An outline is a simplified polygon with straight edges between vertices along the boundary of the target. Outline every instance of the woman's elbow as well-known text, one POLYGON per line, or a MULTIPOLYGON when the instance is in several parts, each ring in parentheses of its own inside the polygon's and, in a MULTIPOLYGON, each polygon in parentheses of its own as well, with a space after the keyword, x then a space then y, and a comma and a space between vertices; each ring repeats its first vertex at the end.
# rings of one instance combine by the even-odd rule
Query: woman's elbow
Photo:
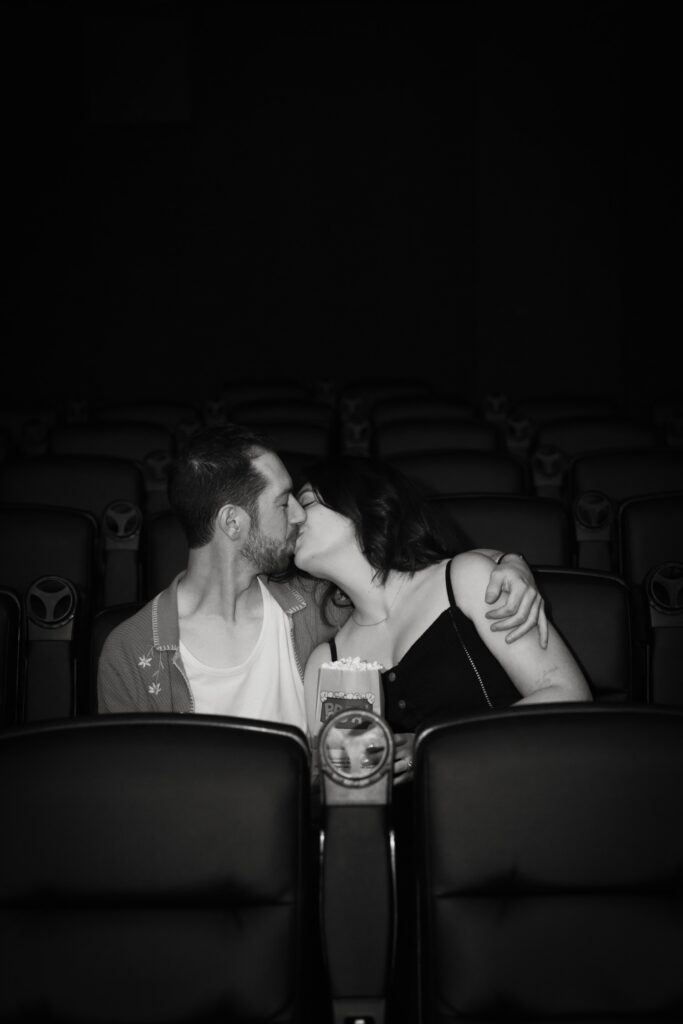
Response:
POLYGON ((593 702, 593 696, 590 688, 586 680, 582 678, 565 680, 558 688, 560 695, 553 698, 554 700, 572 702, 593 702))
POLYGON ((585 680, 571 679, 563 681, 556 681, 551 684, 540 686, 524 696, 516 703, 520 704, 554 703, 569 702, 593 702, 593 697, 590 688, 585 680))

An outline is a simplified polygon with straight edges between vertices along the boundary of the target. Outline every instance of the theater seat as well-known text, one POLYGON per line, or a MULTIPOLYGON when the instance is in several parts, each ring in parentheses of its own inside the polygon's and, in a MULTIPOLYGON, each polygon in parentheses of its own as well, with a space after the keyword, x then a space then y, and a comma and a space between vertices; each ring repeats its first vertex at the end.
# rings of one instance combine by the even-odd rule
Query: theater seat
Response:
POLYGON ((393 455, 388 457, 389 462, 421 485, 427 493, 438 494, 489 493, 522 494, 528 489, 524 469, 519 462, 506 453, 483 451, 452 450, 447 450, 393 455))
POLYGON ((97 523, 93 516, 84 511, 53 506, 1 505, 0 510, 0 585, 15 594, 21 603, 24 642, 19 675, 19 719, 28 722, 88 712, 87 689, 80 685, 83 677, 87 677, 88 638, 97 590, 96 553, 97 523))
POLYGON ((421 1024, 447 1024, 451 1022, 560 1021, 570 1024, 676 1021, 683 1017, 683 974, 680 968, 683 922, 680 882, 683 866, 683 710, 567 704, 520 708, 494 714, 469 716, 425 728, 418 734, 415 753, 415 832, 418 852, 421 1024))
POLYGON ((572 461, 592 453, 645 450, 655 450, 658 443, 658 432, 653 424, 626 417, 600 417, 565 418, 543 422, 537 427, 529 451, 529 460, 534 490, 540 496, 567 498, 569 474, 572 461))
POLYGON ((404 422, 412 420, 450 419, 471 420, 476 418, 476 409, 470 403, 445 396, 415 395, 393 398, 386 398, 376 401, 372 407, 371 418, 373 425, 378 428, 387 423, 394 422, 404 422))
POLYGON ((273 421, 259 424, 254 422, 247 424, 259 432, 267 443, 276 451, 284 450, 308 454, 310 458, 325 458, 331 454, 333 437, 331 427, 314 421, 295 422, 287 420, 277 422, 273 421))
POLYGON ((299 1024, 304 1020, 305 985, 310 976, 307 894, 310 889, 308 843, 309 762, 307 742, 297 729, 248 720, 200 716, 125 716, 22 728, 0 735, 0 817, 4 834, 0 849, 0 940, 3 951, 3 980, 0 990, 0 1020, 130 1024, 216 1021, 299 1024))
POLYGON ((611 703, 644 702, 646 698, 646 665, 638 652, 633 625, 632 595, 626 583, 617 575, 577 568, 555 567, 535 567, 534 574, 538 587, 544 598, 548 615, 576 657, 586 677, 595 701, 611 703))
POLYGON ((521 551, 530 565, 551 565, 571 567, 573 563, 573 544, 569 517, 564 505, 559 500, 518 494, 455 494, 431 496, 427 502, 448 539, 452 538, 451 549, 455 551, 481 547, 495 548, 502 551, 521 551))
POLYGON ((614 570, 618 564, 616 524, 620 504, 632 498, 677 491, 683 492, 683 452, 672 450, 657 450, 635 449, 612 452, 596 452, 574 459, 568 469, 568 498, 572 506, 578 553, 578 564, 590 568, 614 570))
POLYGON ((43 456, 12 462, 0 467, 0 503, 46 505, 85 510, 94 517, 98 525, 98 586, 97 604, 104 607, 139 599, 141 563, 139 553, 146 506, 145 480, 140 466, 128 459, 99 455, 64 454, 43 456))
POLYGON ((146 495, 145 501, 147 514, 151 515, 167 507, 166 483, 170 462, 177 449, 176 440, 170 428, 161 423, 121 420, 104 421, 59 425, 52 431, 50 452, 57 455, 74 454, 102 455, 132 460, 141 467, 144 475, 146 495))
POLYGON ((220 398, 226 410, 227 418, 231 420, 236 419, 236 411, 244 402, 273 400, 277 402, 284 400, 300 401, 306 401, 310 399, 309 388, 302 383, 284 379, 269 380, 260 378, 256 380, 232 381, 225 385, 220 391, 220 398))
POLYGON ((201 410, 192 404, 170 401, 158 401, 154 402, 125 402, 101 406, 96 412, 96 419, 101 422, 112 421, 150 423, 161 425, 170 430, 178 447, 182 448, 188 438, 202 428, 203 422, 201 410))
POLYGON ((186 568, 189 551, 186 536, 175 514, 169 510, 150 517, 147 530, 147 540, 143 579, 143 600, 148 600, 167 587, 178 573, 186 568))
POLYGON ((553 420, 588 419, 613 419, 623 414, 618 403, 610 399, 586 395, 545 397, 536 395, 520 398, 514 402, 514 412, 518 415, 528 417, 537 425, 553 420))
POLYGON ((654 703, 683 706, 683 571, 683 492, 644 495, 622 502, 618 510, 617 529, 619 540, 619 565, 621 574, 633 591, 637 615, 638 635, 647 663, 648 685, 648 699, 654 703))
POLYGON ((498 436, 495 427, 488 422, 455 418, 427 418, 423 419, 398 420, 375 424, 371 432, 371 452, 379 458, 392 458, 398 455, 421 453, 430 453, 447 450, 496 452, 498 445, 498 436))
POLYGON ((15 725, 18 712, 19 688, 19 662, 21 646, 22 625, 21 604, 16 594, 10 590, 0 589, 0 730, 15 725))
POLYGON ((267 430, 270 423, 313 423, 330 430, 333 416, 333 409, 328 405, 310 398, 299 398, 285 399, 255 399, 234 404, 232 410, 234 420, 242 424, 252 425, 258 430, 267 430))

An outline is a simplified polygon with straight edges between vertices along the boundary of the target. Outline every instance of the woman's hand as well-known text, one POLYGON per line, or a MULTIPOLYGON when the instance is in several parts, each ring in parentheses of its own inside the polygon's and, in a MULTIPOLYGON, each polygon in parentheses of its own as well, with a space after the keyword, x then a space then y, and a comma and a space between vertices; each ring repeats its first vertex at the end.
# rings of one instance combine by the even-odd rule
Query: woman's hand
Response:
POLYGON ((545 611, 545 603, 537 587, 532 573, 524 558, 520 554, 507 553, 498 565, 493 569, 485 594, 485 602, 494 606, 486 614, 486 618, 495 620, 489 628, 493 631, 504 631, 508 633, 505 639, 507 643, 512 643, 534 628, 538 627, 540 646, 545 649, 548 643, 548 623, 545 611))
POLYGON ((399 785, 412 780, 413 776, 413 753, 415 738, 415 733, 394 733, 394 768, 393 779, 394 785, 399 785))

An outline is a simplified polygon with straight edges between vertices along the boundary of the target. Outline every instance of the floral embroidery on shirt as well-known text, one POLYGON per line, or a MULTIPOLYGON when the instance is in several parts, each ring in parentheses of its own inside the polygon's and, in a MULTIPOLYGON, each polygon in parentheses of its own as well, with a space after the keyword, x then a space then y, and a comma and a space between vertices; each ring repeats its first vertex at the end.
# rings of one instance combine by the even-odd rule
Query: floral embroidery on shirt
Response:
POLYGON ((155 696, 160 694, 162 687, 159 678, 160 674, 165 670, 165 666, 160 652, 159 651, 157 665, 155 670, 153 673, 153 682, 148 687, 148 692, 155 696))
MULTIPOLYGON (((159 680, 160 673, 164 670, 164 666, 161 655, 159 653, 157 666, 152 675, 152 682, 147 686, 147 691, 150 695, 157 696, 161 693, 162 686, 159 680)), ((138 660, 138 666, 143 670, 152 666, 154 648, 152 646, 146 654, 142 654, 138 660)))

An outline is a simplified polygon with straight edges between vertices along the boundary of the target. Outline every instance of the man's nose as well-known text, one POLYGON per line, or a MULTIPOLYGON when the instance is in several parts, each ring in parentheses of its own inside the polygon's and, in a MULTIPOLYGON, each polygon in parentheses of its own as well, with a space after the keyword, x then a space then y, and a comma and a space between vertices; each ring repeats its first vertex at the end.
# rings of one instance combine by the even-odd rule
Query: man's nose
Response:
POLYGON ((305 522, 306 518, 306 512, 295 497, 291 495, 289 506, 289 517, 291 523, 298 524, 305 522))

